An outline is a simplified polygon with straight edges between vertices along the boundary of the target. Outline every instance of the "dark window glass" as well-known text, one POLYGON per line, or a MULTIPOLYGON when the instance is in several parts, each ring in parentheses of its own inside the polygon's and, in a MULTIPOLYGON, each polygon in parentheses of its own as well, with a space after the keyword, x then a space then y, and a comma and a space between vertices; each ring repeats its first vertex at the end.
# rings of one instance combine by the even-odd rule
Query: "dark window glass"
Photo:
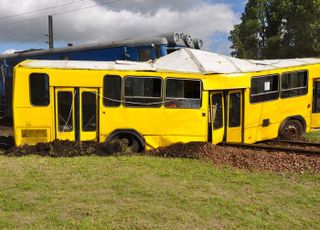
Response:
POLYGON ((82 95, 82 130, 85 131, 96 131, 96 123, 97 119, 96 115, 97 109, 96 105, 97 101, 95 92, 83 92, 82 95))
POLYGON ((116 76, 110 75, 111 76, 106 76, 104 77, 103 90, 104 99, 103 100, 104 105, 110 107, 115 107, 120 106, 121 102, 121 78, 120 76, 116 76))
POLYGON ((277 75, 270 75, 268 76, 254 77, 251 79, 251 83, 250 102, 253 103, 267 101, 274 100, 279 98, 279 76, 277 75))
POLYGON ((198 80, 189 80, 171 79, 167 79, 166 84, 166 101, 165 106, 169 108, 200 108, 201 106, 201 82, 198 80))
POLYGON ((139 61, 147 61, 151 60, 151 48, 149 47, 145 47, 147 48, 140 48, 139 51, 139 61))
POLYGON ((213 125, 213 130, 219 129, 223 127, 223 107, 222 98, 222 94, 216 94, 212 96, 213 114, 212 113, 213 125))
POLYGON ((37 106, 45 106, 49 105, 49 79, 48 75, 44 74, 36 73, 34 73, 30 75, 30 100, 32 105, 37 106))
POLYGON ((72 92, 68 92, 64 91, 65 92, 60 91, 62 92, 58 92, 58 130, 61 132, 69 132, 73 130, 73 96, 72 92))
POLYGON ((315 83, 314 81, 313 90, 313 113, 320 113, 320 81, 316 81, 315 83))
POLYGON ((162 93, 161 95, 162 87, 162 81, 160 78, 152 77, 126 77, 125 80, 125 106, 144 107, 161 107, 162 103, 162 93))
POLYGON ((281 84, 282 88, 281 89, 281 98, 284 98, 298 96, 307 94, 308 90, 307 84, 308 80, 308 76, 307 71, 301 71, 299 72, 295 72, 285 73, 282 75, 281 84))
POLYGON ((240 93, 232 93, 234 94, 230 94, 229 107, 229 127, 239 127, 241 123, 241 97, 240 93))

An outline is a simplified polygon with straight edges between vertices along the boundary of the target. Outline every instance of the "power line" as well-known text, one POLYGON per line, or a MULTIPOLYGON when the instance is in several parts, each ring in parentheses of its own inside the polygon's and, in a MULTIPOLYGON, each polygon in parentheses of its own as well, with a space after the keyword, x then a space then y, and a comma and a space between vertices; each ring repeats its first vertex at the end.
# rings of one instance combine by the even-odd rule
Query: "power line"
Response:
POLYGON ((64 6, 73 4, 84 1, 88 1, 86 0, 82 0, 74 1, 74 0, 71 2, 66 3, 53 6, 40 9, 36 10, 23 13, 12 15, 8 15, 0 17, 0 20, 13 17, 17 17, 26 15, 38 12, 44 11, 46 10, 58 8, 64 6))
MULTIPOLYGON (((69 11, 61 12, 63 13, 58 13, 52 14, 56 16, 61 15, 78 11, 86 9, 93 8, 99 6, 111 4, 119 2, 124 0, 115 0, 113 1, 109 1, 104 3, 92 5, 93 6, 80 7, 82 8, 74 9, 69 11)), ((18 21, 10 23, 0 24, 0 28, 6 27, 7 26, 14 25, 29 21, 35 20, 41 18, 47 17, 47 15, 43 15, 41 16, 40 16, 23 20, 18 21)))

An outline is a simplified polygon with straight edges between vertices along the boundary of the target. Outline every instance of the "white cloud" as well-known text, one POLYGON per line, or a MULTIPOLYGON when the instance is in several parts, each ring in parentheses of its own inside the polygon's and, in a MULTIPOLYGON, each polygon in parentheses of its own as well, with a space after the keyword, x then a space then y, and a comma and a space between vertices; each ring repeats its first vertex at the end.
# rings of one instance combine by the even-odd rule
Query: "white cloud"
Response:
POLYGON ((83 7, 89 7, 94 5, 109 2, 104 0, 84 0, 74 4, 38 12, 18 17, 10 18, 1 18, 6 15, 13 15, 45 8, 56 5, 64 4, 67 2, 60 0, 45 0, 41 1, 29 0, 18 0, 14 1, 0 0, 0 37, 0 42, 37 42, 46 40, 45 35, 47 32, 47 14, 62 14, 54 16, 54 37, 55 41, 66 42, 83 43, 112 40, 124 38, 142 37, 175 31, 189 33, 195 37, 199 37, 204 39, 206 44, 210 43, 210 37, 216 33, 228 33, 237 21, 237 16, 232 10, 231 6, 226 4, 210 4, 203 0, 161 0, 126 0, 108 5, 103 5, 96 7, 64 14, 61 13, 83 7), (37 17, 41 15, 45 17, 38 19, 8 26, 2 26, 6 24, 31 18, 37 17))

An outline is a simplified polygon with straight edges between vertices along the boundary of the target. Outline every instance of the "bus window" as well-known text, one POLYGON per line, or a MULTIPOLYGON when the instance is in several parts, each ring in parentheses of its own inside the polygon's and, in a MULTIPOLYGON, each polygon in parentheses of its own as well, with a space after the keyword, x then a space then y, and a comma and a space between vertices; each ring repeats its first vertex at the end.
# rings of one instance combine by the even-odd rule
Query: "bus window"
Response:
POLYGON ((103 82, 103 102, 105 106, 110 107, 116 107, 120 106, 121 102, 121 78, 120 76, 112 75, 107 75, 109 76, 105 76, 103 82))
POLYGON ((201 106, 201 81, 197 80, 193 80, 173 79, 167 79, 166 84, 166 100, 165 107, 170 108, 200 108, 201 106))
POLYGON ((49 79, 48 75, 40 73, 32 73, 30 76, 29 80, 30 92, 30 101, 32 105, 37 106, 45 106, 49 105, 49 79))
POLYGON ((125 88, 124 91, 125 106, 132 107, 161 107, 162 103, 162 79, 157 77, 137 77, 129 76, 124 79, 125 88))
POLYGON ((301 71, 297 72, 291 72, 285 73, 282 75, 281 82, 281 98, 285 98, 303 95, 306 95, 308 91, 307 83, 308 81, 308 75, 307 71, 301 71))
POLYGON ((320 81, 316 81, 314 82, 313 91, 313 113, 320 113, 320 81))
POLYGON ((71 132, 73 129, 73 94, 72 92, 64 91, 60 91, 62 92, 58 92, 58 131, 61 132, 71 132))
POLYGON ((230 102, 229 109, 229 127, 239 127, 241 124, 241 102, 240 93, 233 93, 231 94, 230 95, 230 99, 229 104, 230 102))
POLYGON ((269 76, 264 76, 254 77, 251 79, 251 83, 250 102, 253 103, 262 102, 267 101, 274 100, 279 98, 279 75, 267 75, 269 76))

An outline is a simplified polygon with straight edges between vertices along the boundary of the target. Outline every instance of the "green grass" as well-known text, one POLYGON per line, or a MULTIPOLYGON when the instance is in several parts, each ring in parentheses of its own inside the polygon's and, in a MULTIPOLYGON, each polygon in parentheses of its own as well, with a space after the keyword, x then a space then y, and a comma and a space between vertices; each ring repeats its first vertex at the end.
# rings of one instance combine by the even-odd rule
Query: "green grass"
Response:
POLYGON ((273 229, 320 229, 320 175, 298 174, 287 174, 279 175, 268 173, 250 173, 229 168, 215 167, 208 163, 195 160, 179 159, 164 159, 152 157, 86 157, 57 159, 36 157, 10 158, 0 156, 0 229, 212 229, 216 228, 273 229))
POLYGON ((320 131, 315 131, 313 132, 307 133, 305 134, 305 138, 310 141, 320 142, 320 131))

